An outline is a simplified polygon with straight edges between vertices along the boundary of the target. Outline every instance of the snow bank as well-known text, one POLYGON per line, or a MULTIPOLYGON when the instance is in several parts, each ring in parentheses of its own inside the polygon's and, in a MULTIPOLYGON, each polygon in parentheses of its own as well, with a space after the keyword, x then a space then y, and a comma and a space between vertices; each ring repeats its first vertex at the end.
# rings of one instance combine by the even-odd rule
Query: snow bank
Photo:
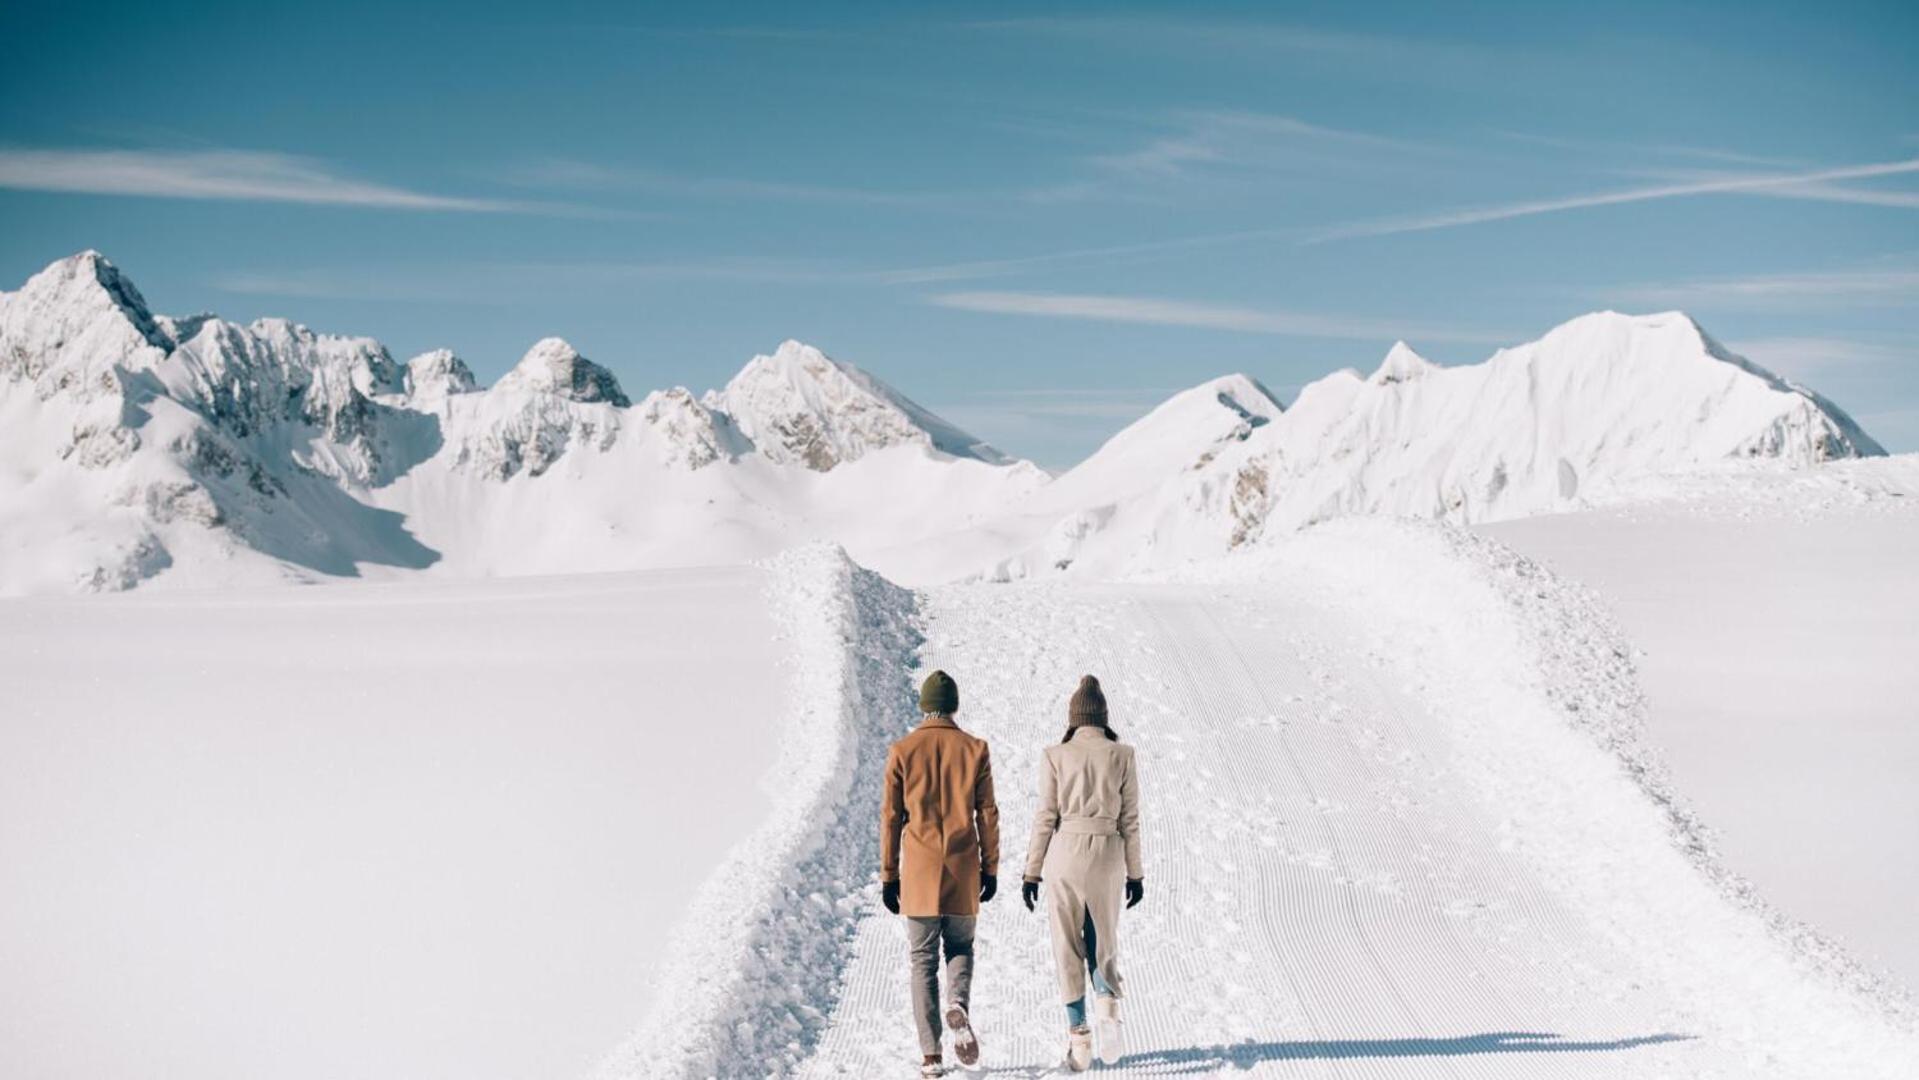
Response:
POLYGON ((1919 988, 1919 860, 1887 857, 1888 844, 1909 843, 1919 825, 1919 726, 1911 723, 1918 698, 1919 582, 1911 557, 1919 542, 1919 454, 1792 470, 1758 467, 1667 479, 1634 503, 1602 510, 1543 516, 1479 527, 1480 532, 1598 590, 1639 649, 1639 675, 1650 701, 1650 736, 1666 757, 1674 782, 1712 826, 1720 857, 1775 905, 1841 941, 1854 955, 1919 988))
POLYGON ((1366 638, 1358 643, 1428 701, 1458 748, 1456 768, 1479 789, 1507 844, 1537 865, 1542 876, 1604 935, 1641 958, 1675 998, 1697 1010, 1693 1022, 1755 1052, 1753 1067, 1788 1076, 1910 1077, 1919 1069, 1919 1041, 1912 1002, 1809 929, 1773 912, 1745 883, 1720 865, 1705 829, 1673 790, 1644 734, 1647 709, 1627 642, 1595 593, 1559 579, 1510 549, 1452 526, 1380 519, 1347 519, 1250 550, 1240 557, 1172 572, 1183 581, 1280 580, 1355 618, 1366 638))
POLYGON ((702 886, 689 918, 677 931, 651 1012, 633 1038, 605 1062, 599 1073, 604 1078, 778 1075, 790 1072, 818 1040, 839 990, 840 973, 850 957, 858 909, 874 901, 877 855, 871 832, 871 807, 853 802, 854 794, 877 791, 888 743, 918 720, 907 680, 920 639, 913 594, 856 565, 836 546, 814 544, 769 559, 773 608, 793 651, 795 699, 783 722, 779 759, 768 781, 775 806, 766 823, 702 886))

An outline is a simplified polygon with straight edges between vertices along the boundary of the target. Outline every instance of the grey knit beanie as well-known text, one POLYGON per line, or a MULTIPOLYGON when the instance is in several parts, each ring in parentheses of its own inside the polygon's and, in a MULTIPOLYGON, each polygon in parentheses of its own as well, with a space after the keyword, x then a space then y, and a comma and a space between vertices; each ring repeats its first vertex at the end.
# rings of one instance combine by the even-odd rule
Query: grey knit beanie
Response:
POLYGON ((1108 721, 1107 704, 1097 678, 1086 674, 1073 694, 1069 706, 1069 729, 1089 725, 1105 726, 1108 721))

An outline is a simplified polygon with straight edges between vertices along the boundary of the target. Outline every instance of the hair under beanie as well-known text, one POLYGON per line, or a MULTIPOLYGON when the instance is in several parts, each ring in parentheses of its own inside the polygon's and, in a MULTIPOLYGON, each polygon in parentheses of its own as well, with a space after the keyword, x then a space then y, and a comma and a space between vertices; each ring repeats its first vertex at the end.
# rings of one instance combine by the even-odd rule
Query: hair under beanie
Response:
POLYGON ((1069 729, 1087 725, 1105 726, 1108 721, 1107 703, 1097 678, 1086 674, 1073 694, 1069 706, 1069 729))
POLYGON ((958 711, 959 697, 956 682, 942 670, 935 670, 923 681, 919 701, 921 712, 927 714, 951 714, 958 711))

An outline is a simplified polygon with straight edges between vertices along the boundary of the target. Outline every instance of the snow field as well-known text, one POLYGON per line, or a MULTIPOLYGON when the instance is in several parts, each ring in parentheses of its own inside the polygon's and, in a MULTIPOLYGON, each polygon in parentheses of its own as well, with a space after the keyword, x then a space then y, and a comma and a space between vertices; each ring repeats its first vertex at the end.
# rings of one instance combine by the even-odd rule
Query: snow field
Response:
POLYGON ((765 604, 766 573, 741 568, 451 584, 354 585, 0 600, 0 1076, 14 1078, 273 1080, 498 1080, 583 1075, 627 1034, 652 995, 647 980, 698 886, 774 808, 761 782, 774 767, 790 671, 765 604))
POLYGON ((1919 674, 1909 658, 1919 652, 1919 571, 1911 556, 1919 542, 1919 456, 1836 464, 1807 473, 1747 471, 1665 482, 1672 494, 1622 506, 1483 526, 1478 530, 1596 589, 1630 636, 1648 701, 1648 733, 1670 765, 1673 785, 1695 804, 1722 859, 1772 903, 1845 943, 1851 953, 1919 987, 1919 926, 1908 916, 1919 904, 1919 860, 1889 856, 1919 820, 1919 726, 1912 724, 1919 674))

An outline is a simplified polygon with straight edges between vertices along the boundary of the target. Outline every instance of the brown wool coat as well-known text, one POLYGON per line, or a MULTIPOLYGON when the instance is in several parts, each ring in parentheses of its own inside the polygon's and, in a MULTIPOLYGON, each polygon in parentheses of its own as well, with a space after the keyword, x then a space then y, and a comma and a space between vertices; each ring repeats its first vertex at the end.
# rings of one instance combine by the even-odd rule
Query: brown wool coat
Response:
POLYGON ((977 915, 981 874, 997 876, 999 856, 998 818, 987 743, 961 730, 952 720, 928 715, 917 728, 889 747, 881 812, 882 881, 899 881, 901 916, 977 915))

